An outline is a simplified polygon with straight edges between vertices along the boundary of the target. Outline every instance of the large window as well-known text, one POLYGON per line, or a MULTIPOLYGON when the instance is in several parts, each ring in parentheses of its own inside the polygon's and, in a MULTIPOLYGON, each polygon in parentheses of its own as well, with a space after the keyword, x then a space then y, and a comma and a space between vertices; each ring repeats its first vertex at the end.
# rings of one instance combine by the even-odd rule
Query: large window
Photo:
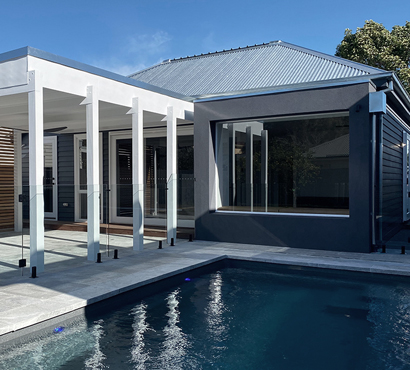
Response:
POLYGON ((217 209, 227 211, 332 214, 349 215, 349 113, 340 113, 335 114, 272 118, 268 118, 251 121, 221 122, 217 124, 217 153, 218 185, 217 209))

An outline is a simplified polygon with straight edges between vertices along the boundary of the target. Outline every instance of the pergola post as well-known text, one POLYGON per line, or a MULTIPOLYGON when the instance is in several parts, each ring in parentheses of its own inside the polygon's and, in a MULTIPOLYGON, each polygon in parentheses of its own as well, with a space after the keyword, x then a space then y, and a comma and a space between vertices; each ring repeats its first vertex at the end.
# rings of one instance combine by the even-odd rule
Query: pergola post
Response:
MULTIPOLYGON (((44 163, 43 150, 43 88, 37 81, 34 85, 34 90, 28 93, 29 147, 29 187, 30 227, 30 269, 35 266, 38 273, 44 272, 44 207, 43 184, 44 163)), ((30 78, 35 80, 35 71, 30 71, 30 78)))
POLYGON ((92 86, 87 86, 87 98, 81 104, 86 106, 86 127, 87 149, 87 259, 90 261, 96 261, 100 245, 100 203, 99 180, 99 102, 97 98, 96 93, 92 86))
POLYGON ((138 98, 133 98, 132 103, 132 109, 127 113, 132 115, 132 173, 133 195, 133 250, 141 251, 143 248, 144 218, 144 180, 143 176, 144 170, 144 164, 143 121, 143 111, 141 107, 141 103, 138 98))
POLYGON ((177 217, 177 131, 176 118, 174 114, 174 110, 172 106, 167 108, 167 241, 170 245, 172 237, 176 241, 177 217))

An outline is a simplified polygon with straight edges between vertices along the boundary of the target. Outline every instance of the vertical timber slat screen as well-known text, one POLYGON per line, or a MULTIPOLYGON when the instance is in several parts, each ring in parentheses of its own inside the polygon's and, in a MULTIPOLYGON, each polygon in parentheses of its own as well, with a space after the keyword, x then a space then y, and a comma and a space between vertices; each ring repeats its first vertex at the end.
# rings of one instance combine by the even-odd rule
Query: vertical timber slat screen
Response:
POLYGON ((10 229, 14 229, 14 143, 13 130, 1 127, 0 128, 0 230, 10 229))

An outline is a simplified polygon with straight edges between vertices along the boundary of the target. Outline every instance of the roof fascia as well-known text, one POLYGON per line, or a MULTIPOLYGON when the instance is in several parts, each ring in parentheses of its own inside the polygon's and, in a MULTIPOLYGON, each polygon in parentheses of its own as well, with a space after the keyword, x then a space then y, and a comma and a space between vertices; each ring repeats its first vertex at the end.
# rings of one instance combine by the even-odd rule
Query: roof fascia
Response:
POLYGON ((408 118, 410 118, 410 96, 397 76, 395 72, 387 72, 381 76, 374 76, 372 80, 380 79, 384 80, 388 82, 390 81, 394 84, 392 89, 382 90, 380 91, 385 91, 387 95, 398 102, 402 109, 404 111, 408 118))
POLYGON ((308 90, 338 86, 358 84, 371 82, 372 77, 376 76, 379 78, 386 76, 391 76, 391 73, 380 73, 382 74, 372 75, 358 76, 347 78, 322 81, 316 81, 312 82, 280 86, 276 88, 269 88, 262 90, 251 90, 240 92, 235 92, 211 96, 199 96, 195 98, 194 103, 221 100, 233 99, 242 97, 246 97, 279 93, 297 91, 304 90, 308 90))
POLYGON ((21 48, 10 51, 3 53, 0 54, 0 63, 10 60, 16 59, 28 56, 29 54, 28 47, 24 47, 22 48, 21 48))
POLYGON ((136 80, 111 72, 63 57, 28 46, 0 54, 0 63, 5 61, 19 58, 27 56, 31 56, 68 67, 109 79, 161 94, 185 101, 191 101, 191 98, 178 93, 161 88, 136 80))
POLYGON ((402 100, 406 102, 408 107, 410 108, 410 97, 401 82, 398 78, 395 72, 392 73, 394 85, 395 88, 397 85, 397 90, 398 94, 402 100))

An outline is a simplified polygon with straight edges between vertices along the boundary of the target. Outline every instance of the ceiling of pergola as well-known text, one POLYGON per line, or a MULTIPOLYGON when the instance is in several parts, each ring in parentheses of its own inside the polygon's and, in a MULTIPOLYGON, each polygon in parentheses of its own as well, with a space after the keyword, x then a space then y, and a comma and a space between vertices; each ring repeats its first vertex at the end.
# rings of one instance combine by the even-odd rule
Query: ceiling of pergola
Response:
MULTIPOLYGON (((52 133, 54 128, 57 133, 77 133, 86 131, 86 107, 80 104, 84 99, 84 97, 74 95, 54 90, 44 89, 43 100, 44 98, 44 130, 52 133)), ((0 97, 0 126, 18 129, 25 131, 28 130, 28 93, 22 93, 0 97)), ((130 108, 99 101, 99 117, 100 131, 105 131, 131 129, 131 115, 127 114, 130 108)), ((162 120, 166 117, 158 113, 143 111, 144 128, 150 131, 154 128, 158 128, 159 131, 163 131, 167 123, 162 120)), ((190 121, 178 120, 176 124, 181 125, 181 128, 190 121)))

